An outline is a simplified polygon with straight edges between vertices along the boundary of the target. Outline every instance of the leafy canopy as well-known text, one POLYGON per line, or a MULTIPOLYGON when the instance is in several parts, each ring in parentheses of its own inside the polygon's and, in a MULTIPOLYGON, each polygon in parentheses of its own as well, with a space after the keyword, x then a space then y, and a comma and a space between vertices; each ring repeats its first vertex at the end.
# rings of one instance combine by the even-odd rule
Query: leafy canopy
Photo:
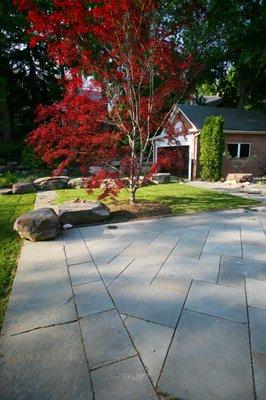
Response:
MULTIPOLYGON (((101 165, 101 171, 90 181, 90 185, 94 186, 111 177, 113 182, 107 189, 114 194, 125 181, 120 179, 127 175, 132 196, 130 200, 134 201, 136 191, 157 168, 147 169, 146 177, 141 178, 145 157, 149 159, 150 143, 149 139, 158 132, 167 122, 174 103, 179 98, 187 96, 189 87, 187 77, 193 62, 191 55, 185 55, 182 46, 175 41, 183 27, 174 25, 169 27, 160 11, 160 3, 154 0, 141 1, 135 0, 95 0, 91 2, 85 1, 53 0, 49 11, 41 6, 39 1, 17 0, 21 7, 28 9, 28 16, 31 26, 31 45, 45 43, 51 58, 67 70, 65 82, 66 87, 65 96, 62 101, 49 108, 40 108, 40 127, 32 133, 30 140, 36 147, 38 153, 49 163, 58 162, 57 172, 73 161, 78 162, 83 172, 93 165, 101 165), (120 158, 121 169, 115 168, 112 160, 120 158), (83 90, 86 85, 91 88, 87 91, 83 90)), ((167 129, 170 136, 173 130, 167 129)))

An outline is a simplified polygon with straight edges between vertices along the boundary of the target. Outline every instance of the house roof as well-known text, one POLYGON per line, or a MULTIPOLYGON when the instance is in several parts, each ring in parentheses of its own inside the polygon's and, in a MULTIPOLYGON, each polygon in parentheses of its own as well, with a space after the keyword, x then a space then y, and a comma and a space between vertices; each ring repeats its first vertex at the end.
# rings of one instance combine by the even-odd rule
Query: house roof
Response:
POLYGON ((205 121, 206 117, 213 115, 216 116, 221 115, 224 119, 224 130, 231 131, 256 132, 266 132, 266 115, 263 114, 257 111, 246 111, 241 109, 225 108, 219 108, 208 106, 204 106, 184 104, 177 104, 178 107, 185 116, 195 127, 198 130, 202 129, 205 121))

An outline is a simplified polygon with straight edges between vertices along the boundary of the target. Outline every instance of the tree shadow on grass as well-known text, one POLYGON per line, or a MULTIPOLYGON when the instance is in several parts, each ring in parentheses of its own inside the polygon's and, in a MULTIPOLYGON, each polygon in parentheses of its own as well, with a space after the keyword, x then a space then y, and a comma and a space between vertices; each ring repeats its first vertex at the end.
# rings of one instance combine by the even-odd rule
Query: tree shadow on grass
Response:
POLYGON ((178 197, 176 196, 156 196, 154 200, 168 206, 172 211, 174 213, 191 212, 226 209, 235 208, 242 206, 251 206, 258 203, 258 202, 251 200, 216 192, 211 195, 207 194, 208 195, 182 196, 178 197))

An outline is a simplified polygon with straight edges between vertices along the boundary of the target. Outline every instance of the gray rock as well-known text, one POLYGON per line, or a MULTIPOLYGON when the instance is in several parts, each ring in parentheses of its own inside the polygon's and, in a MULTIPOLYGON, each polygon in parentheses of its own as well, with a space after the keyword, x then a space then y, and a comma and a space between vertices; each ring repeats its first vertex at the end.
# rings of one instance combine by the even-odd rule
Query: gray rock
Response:
POLYGON ((158 184, 160 183, 161 184, 166 183, 170 183, 170 173, 157 173, 157 175, 156 173, 152 179, 152 181, 158 184))
POLYGON ((69 223, 73 225, 83 225, 91 223, 101 222, 105 220, 110 214, 109 208, 102 203, 94 201, 95 202, 75 203, 66 203, 62 204, 59 210, 59 219, 62 225, 63 224, 69 223))
POLYGON ((83 188, 87 178, 77 177, 79 178, 74 178, 69 180, 68 183, 68 187, 73 188, 83 188))
POLYGON ((10 195, 13 194, 12 189, 6 188, 8 189, 0 189, 0 196, 6 195, 10 195))
POLYGON ((12 188, 12 192, 15 194, 19 194, 30 193, 36 192, 37 190, 36 186, 31 182, 19 182, 14 184, 13 184, 12 188))
POLYGON ((252 181, 253 177, 253 174, 247 173, 229 173, 226 178, 227 181, 233 181, 231 180, 238 182, 244 182, 248 181, 248 182, 252 181))
POLYGON ((33 183, 40 190, 53 190, 66 188, 70 179, 68 176, 50 176, 48 177, 44 177, 36 179, 33 183))
POLYGON ((43 241, 53 239, 59 236, 61 232, 61 228, 58 217, 54 210, 50 208, 42 208, 37 210, 23 214, 15 221, 14 225, 14 229, 18 232, 21 237, 27 239, 31 241, 43 241))

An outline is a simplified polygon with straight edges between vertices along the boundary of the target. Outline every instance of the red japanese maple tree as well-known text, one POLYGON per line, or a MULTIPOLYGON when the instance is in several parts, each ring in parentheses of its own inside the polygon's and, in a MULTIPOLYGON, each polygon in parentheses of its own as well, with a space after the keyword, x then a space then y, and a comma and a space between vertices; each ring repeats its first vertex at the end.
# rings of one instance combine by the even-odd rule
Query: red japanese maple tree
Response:
MULTIPOLYGON (((79 164, 83 173, 91 165, 100 165, 104 168, 90 181, 90 187, 95 187, 103 180, 110 183, 103 194, 114 193, 123 186, 122 177, 127 176, 131 195, 131 202, 135 202, 136 190, 149 179, 158 166, 149 167, 151 151, 150 139, 166 126, 173 106, 177 99, 184 96, 188 86, 186 75, 191 65, 191 58, 184 59, 181 46, 177 46, 176 41, 181 27, 177 27, 171 31, 167 30, 160 12, 159 2, 152 0, 96 0, 92 1, 80 0, 51 0, 49 8, 43 8, 39 0, 15 0, 23 10, 28 11, 28 17, 31 24, 31 46, 41 41, 46 43, 49 55, 58 63, 63 66, 69 78, 65 80, 66 90, 64 98, 59 102, 49 107, 41 107, 38 114, 40 125, 30 136, 29 140, 35 147, 38 153, 51 165, 57 162, 57 171, 75 161, 79 164), (83 87, 82 80, 90 84, 92 88, 88 90, 77 90, 83 87), (120 160, 120 168, 116 168, 113 162, 116 158, 120 160), (94 77, 94 83, 90 82, 90 77, 94 77), (95 88, 99 96, 94 96, 95 88), (111 178, 112 185, 107 177, 111 178)), ((173 129, 168 127, 169 140, 173 137, 173 129)))

